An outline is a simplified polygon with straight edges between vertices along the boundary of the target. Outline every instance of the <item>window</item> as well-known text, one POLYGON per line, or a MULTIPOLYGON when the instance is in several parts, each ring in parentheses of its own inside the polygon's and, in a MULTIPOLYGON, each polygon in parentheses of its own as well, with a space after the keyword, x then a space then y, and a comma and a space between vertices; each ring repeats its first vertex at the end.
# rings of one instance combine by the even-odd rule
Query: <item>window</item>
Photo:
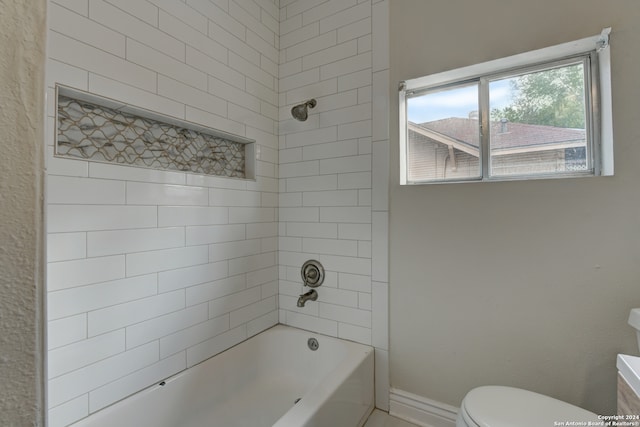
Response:
POLYGON ((608 36, 610 29, 604 29, 601 35, 464 68, 402 82, 400 86, 400 106, 401 184, 411 184, 458 181, 481 181, 607 175, 613 175, 609 57, 608 36))

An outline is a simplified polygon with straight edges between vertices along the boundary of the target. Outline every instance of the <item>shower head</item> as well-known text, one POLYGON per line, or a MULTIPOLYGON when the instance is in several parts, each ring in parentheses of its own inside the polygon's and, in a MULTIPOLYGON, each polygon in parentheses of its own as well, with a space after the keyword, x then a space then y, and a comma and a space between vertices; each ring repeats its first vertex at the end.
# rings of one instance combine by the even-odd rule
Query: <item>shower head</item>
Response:
POLYGON ((293 117, 297 120, 302 121, 306 121, 308 116, 308 108, 314 108, 317 103, 315 99, 311 99, 301 104, 295 106, 291 109, 291 113, 293 117))

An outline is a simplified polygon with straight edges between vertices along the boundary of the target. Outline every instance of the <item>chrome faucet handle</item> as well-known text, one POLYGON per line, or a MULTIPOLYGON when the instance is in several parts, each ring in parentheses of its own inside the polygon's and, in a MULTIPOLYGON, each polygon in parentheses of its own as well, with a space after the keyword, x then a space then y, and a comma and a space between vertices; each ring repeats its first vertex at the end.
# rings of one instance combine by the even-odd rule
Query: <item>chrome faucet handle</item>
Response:
POLYGON ((301 275, 304 285, 313 288, 320 286, 324 280, 324 269, 322 265, 319 261, 315 260, 307 260, 303 265, 301 269, 301 275))

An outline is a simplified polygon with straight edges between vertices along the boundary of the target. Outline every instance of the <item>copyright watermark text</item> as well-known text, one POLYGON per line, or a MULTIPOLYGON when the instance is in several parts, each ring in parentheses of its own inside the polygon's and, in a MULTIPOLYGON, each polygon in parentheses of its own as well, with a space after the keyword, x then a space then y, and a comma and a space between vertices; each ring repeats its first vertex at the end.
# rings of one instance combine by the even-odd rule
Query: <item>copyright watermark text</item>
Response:
POLYGON ((623 427, 640 427, 640 415, 598 415, 598 421, 577 421, 567 420, 554 422, 554 427, 584 426, 599 426, 612 427, 616 426, 623 427))

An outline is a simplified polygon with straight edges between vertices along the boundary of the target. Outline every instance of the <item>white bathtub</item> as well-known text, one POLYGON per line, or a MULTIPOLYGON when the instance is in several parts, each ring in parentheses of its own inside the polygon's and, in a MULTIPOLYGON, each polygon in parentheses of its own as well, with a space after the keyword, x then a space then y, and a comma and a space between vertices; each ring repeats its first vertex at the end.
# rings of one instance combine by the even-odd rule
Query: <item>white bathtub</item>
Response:
POLYGON ((75 423, 74 427, 265 427, 357 427, 363 425, 374 406, 373 375, 373 348, 285 326, 278 325, 206 361, 75 423), (320 347, 315 351, 308 349, 307 340, 312 337, 317 339, 320 347))

